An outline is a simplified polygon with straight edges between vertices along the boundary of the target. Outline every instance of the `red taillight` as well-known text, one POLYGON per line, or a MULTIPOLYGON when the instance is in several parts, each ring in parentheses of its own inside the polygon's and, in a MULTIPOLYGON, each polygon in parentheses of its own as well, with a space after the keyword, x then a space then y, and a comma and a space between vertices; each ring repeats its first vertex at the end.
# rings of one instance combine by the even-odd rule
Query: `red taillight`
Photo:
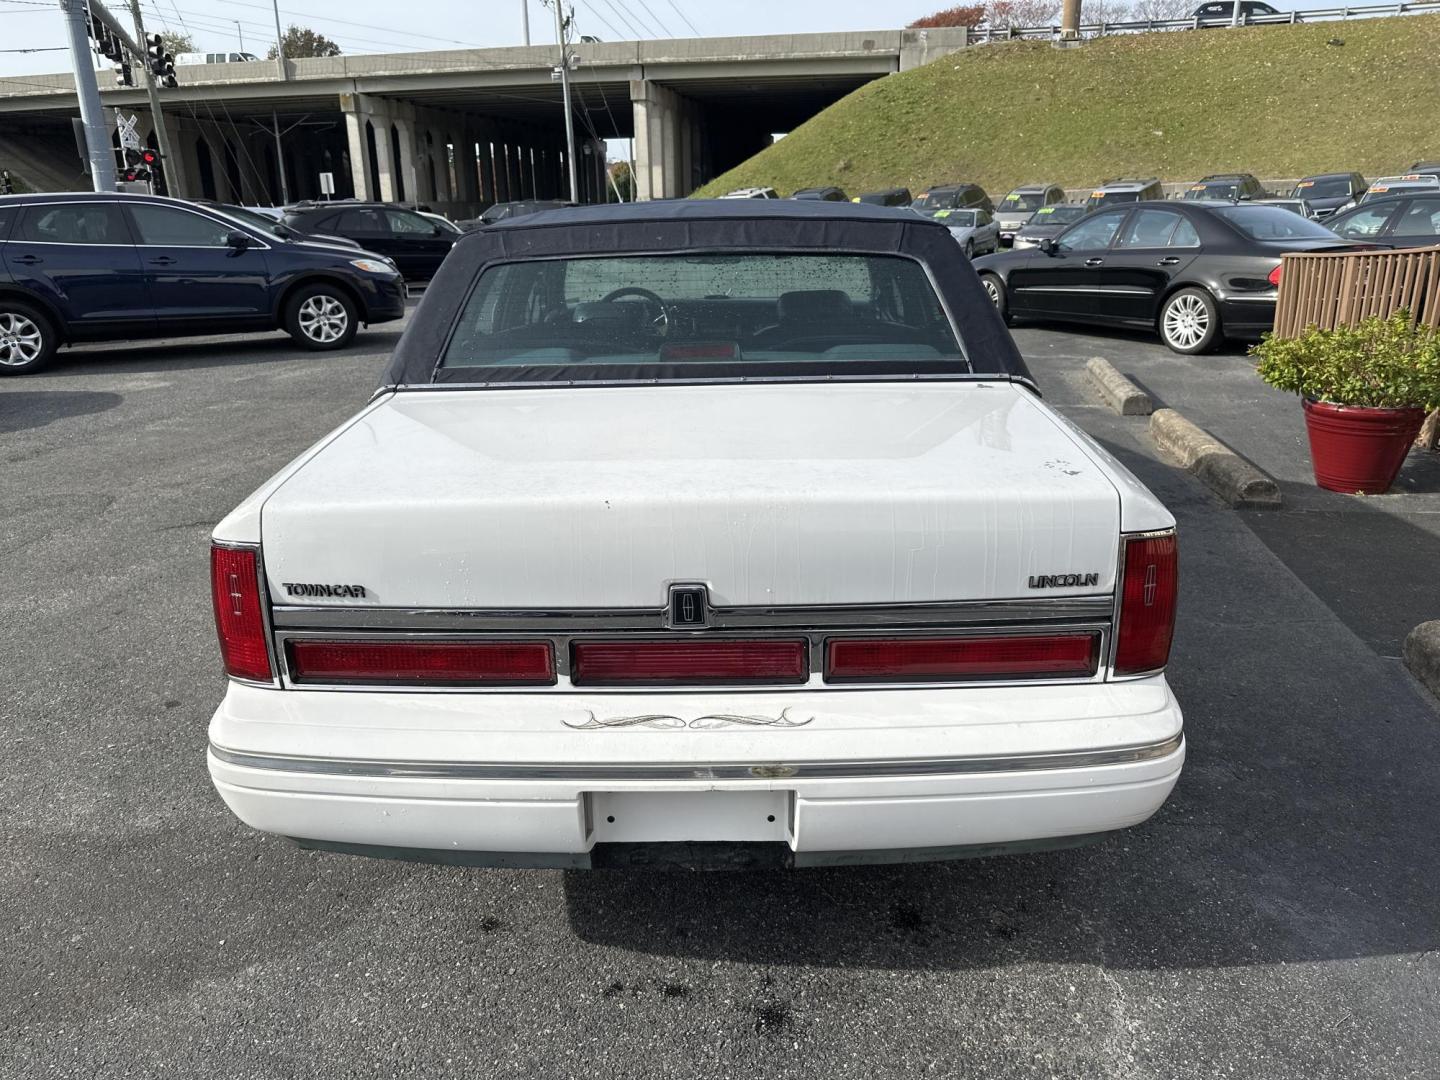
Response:
POLYGON ((803 683, 808 675, 807 642, 801 641, 712 640, 708 641, 652 641, 625 643, 587 642, 573 645, 572 681, 578 685, 738 683, 803 683))
POLYGON ((260 592, 256 549, 211 545, 212 599, 218 636, 225 670, 234 677, 267 682, 272 680, 260 592))
POLYGON ((831 640, 827 648, 826 679, 830 681, 886 681, 957 680, 988 678, 1080 677, 1094 674, 1097 668, 1099 635, 1093 633, 1052 634, 931 638, 857 639, 831 640))
POLYGON ((1131 538, 1125 542, 1123 578, 1114 666, 1116 675, 1130 675, 1160 670, 1167 664, 1173 634, 1178 592, 1178 563, 1175 533, 1131 538))
POLYGON ((463 685, 495 685, 552 684, 555 680, 551 645, 547 642, 513 643, 490 642, 346 641, 307 639, 291 641, 288 648, 290 676, 297 682, 463 685))
POLYGON ((1274 268, 1266 278, 1272 287, 1279 287, 1283 274, 1283 263, 1274 268))

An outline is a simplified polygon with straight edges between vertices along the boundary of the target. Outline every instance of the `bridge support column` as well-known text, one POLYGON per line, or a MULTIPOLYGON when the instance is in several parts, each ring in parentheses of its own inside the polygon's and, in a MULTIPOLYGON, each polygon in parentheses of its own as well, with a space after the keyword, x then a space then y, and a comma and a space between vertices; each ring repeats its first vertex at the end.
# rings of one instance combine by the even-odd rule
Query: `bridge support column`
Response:
POLYGON ((395 173, 395 198, 413 202, 423 201, 419 186, 416 164, 416 127, 413 110, 407 106, 394 105, 392 109, 390 122, 395 132, 394 145, 398 150, 397 159, 392 163, 395 173))
POLYGON ((367 127, 369 116, 362 108, 362 103, 359 95, 340 95, 346 126, 348 151, 354 195, 359 200, 373 200, 376 196, 375 187, 372 182, 371 157, 367 127))
MULTIPOLYGON (((362 94, 341 94, 340 99, 341 109, 345 114, 353 185, 356 197, 362 200, 394 201, 396 197, 396 163, 393 151, 392 120, 390 110, 375 99, 362 94)), ((414 129, 407 123, 401 121, 407 131, 414 129)))
POLYGON ((631 80, 631 93, 635 135, 635 169, 636 197, 641 200, 684 197, 694 189, 700 164, 701 136, 698 111, 693 104, 668 88, 647 80, 631 80))

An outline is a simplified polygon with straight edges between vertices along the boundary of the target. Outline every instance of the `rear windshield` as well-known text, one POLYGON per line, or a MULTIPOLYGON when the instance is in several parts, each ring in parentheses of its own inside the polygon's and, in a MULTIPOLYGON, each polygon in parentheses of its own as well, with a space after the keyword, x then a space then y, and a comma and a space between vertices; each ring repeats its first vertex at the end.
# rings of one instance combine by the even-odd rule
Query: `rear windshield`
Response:
POLYGON ((976 210, 951 210, 938 212, 935 216, 936 220, 952 228, 958 227, 967 228, 976 226, 976 210))
POLYGON ((1435 191, 1439 185, 1427 179, 1423 181, 1404 181, 1382 182, 1378 181, 1370 186, 1359 201, 1364 202, 1390 194, 1398 194, 1418 190, 1435 191))
POLYGON ((1044 193, 1025 193, 1013 192, 1006 195, 1001 207, 1001 212, 1012 211, 1021 211, 1025 212, 1037 210, 1044 204, 1044 193))
POLYGON ((1341 178, 1301 180, 1291 192, 1291 197, 1310 200, 1314 199, 1347 198, 1351 195, 1350 179, 1341 178))
POLYGON ((1052 206, 1040 208, 1032 219, 1031 224, 1041 226, 1065 224, 1077 220, 1088 211, 1088 207, 1076 206, 1052 206))
POLYGON ((441 380, 475 382, 656 380, 731 377, 843 376, 879 373, 969 373, 965 354, 923 266, 911 259, 888 255, 759 253, 749 252, 553 259, 497 264, 482 272, 436 373, 441 380))
POLYGON ((1193 184, 1183 193, 1183 198, 1188 200, 1217 198, 1224 199, 1233 199, 1238 197, 1242 190, 1242 182, 1231 180, 1227 181, 1212 181, 1193 184))
POLYGON ((960 191, 955 189, 940 191, 928 192, 913 201, 911 205, 914 209, 923 210, 931 210, 951 208, 958 204, 960 191))
POLYGON ((1289 209, 1272 205, 1237 205, 1216 208, 1215 212, 1237 228, 1248 237, 1259 240, 1282 240, 1306 238, 1335 239, 1335 233, 1289 209))
POLYGON ((1126 203, 1140 201, 1141 197, 1141 192, 1137 190, 1113 191, 1097 190, 1092 193, 1087 203, 1088 208, 1104 204, 1126 203))

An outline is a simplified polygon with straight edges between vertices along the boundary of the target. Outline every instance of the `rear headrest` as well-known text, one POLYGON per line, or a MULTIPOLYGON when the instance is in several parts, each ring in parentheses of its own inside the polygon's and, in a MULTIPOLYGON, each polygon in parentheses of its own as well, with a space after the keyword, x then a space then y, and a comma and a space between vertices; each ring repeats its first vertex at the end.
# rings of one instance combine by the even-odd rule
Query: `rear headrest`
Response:
POLYGON ((850 298, 844 291, 836 289, 823 289, 785 292, 778 297, 777 313, 781 322, 821 322, 833 319, 851 318, 853 314, 850 298))

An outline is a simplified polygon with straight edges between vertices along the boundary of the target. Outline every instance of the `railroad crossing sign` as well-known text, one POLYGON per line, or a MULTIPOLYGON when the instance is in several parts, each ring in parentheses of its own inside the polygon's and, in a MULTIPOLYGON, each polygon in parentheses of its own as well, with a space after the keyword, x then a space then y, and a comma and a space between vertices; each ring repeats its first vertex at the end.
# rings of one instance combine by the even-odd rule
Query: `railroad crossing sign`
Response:
POLYGON ((117 126, 121 147, 136 150, 142 149, 142 143, 136 129, 138 118, 134 113, 127 119, 117 110, 116 114, 117 126))

